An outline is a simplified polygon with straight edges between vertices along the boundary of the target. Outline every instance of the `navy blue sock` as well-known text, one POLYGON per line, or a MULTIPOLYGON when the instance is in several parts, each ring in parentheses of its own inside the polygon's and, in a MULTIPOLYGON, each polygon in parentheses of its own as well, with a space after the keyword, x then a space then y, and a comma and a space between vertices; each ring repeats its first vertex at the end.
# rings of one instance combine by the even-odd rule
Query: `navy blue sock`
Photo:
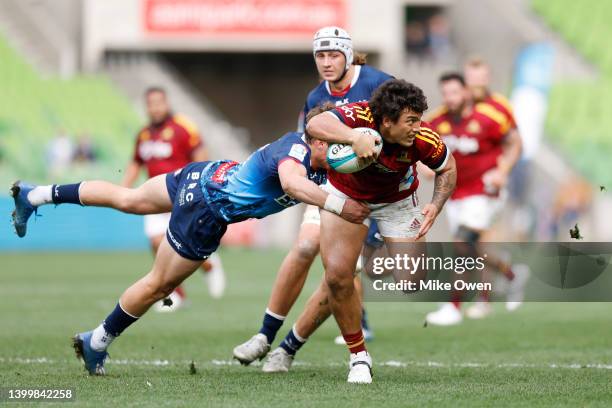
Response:
POLYGON ((110 334, 115 337, 119 336, 123 331, 133 323, 139 319, 126 313, 121 307, 119 303, 118 303, 113 311, 106 318, 103 323, 104 329, 110 334))
POLYGON ((267 339, 269 344, 272 344, 278 331, 282 325, 284 321, 284 317, 278 316, 279 315, 274 316, 270 310, 266 309, 262 325, 258 333, 264 334, 267 339))
POLYGON ((369 331, 370 329, 365 308, 362 307, 362 313, 361 324, 362 328, 369 331))
POLYGON ((79 196, 79 188, 82 183, 75 183, 77 184, 55 185, 52 186, 52 199, 54 204, 68 203, 82 205, 79 196))
POLYGON ((294 356, 297 352, 305 343, 306 339, 298 338, 294 331, 293 327, 288 333, 284 340, 280 343, 280 347, 284 349, 288 354, 294 356))

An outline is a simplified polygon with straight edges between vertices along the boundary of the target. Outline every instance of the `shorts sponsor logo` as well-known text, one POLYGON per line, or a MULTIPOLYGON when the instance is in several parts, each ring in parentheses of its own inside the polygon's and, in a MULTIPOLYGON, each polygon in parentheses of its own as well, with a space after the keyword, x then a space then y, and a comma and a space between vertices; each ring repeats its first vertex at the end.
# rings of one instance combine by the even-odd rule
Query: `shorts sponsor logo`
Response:
POLYGON ((177 240, 174 237, 170 229, 168 229, 168 235, 173 243, 177 249, 181 249, 182 248, 182 244, 177 240))
POLYGON ((179 194, 179 206, 183 206, 185 204, 185 200, 186 190, 184 186, 183 186, 180 191, 179 194))
POLYGON ((420 228, 422 223, 421 222, 418 218, 414 218, 411 223, 409 229, 412 231, 421 229, 420 228))

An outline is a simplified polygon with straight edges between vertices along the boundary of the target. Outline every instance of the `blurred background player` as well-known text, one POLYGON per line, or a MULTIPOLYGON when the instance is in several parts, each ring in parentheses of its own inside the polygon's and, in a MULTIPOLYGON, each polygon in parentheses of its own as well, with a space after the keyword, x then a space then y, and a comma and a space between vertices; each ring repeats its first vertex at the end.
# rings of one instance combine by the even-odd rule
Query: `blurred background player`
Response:
MULTIPOLYGON (((442 138, 455 157, 457 165, 457 186, 446 206, 451 233, 456 241, 468 243, 471 257, 481 252, 478 243, 482 241, 482 236, 492 225, 503 204, 500 196, 506 184, 510 173, 520 156, 521 148, 521 140, 517 132, 511 132, 513 124, 509 117, 487 102, 477 102, 472 100, 464 78, 460 73, 449 73, 442 76, 439 81, 444 105, 433 113, 430 119, 431 126, 442 138)), ((522 300, 523 287, 526 282, 529 272, 522 266, 513 266, 488 254, 487 265, 499 270, 510 282, 507 306, 509 310, 515 310, 522 300)), ((436 325, 453 325, 461 322, 460 295, 456 294, 452 303, 445 303, 436 311, 428 314, 426 318, 428 323, 436 325)), ((482 302, 477 302, 467 310, 466 314, 472 318, 482 318, 491 312, 486 292, 482 302)))
MULTIPOLYGON (((148 178, 175 171, 191 162, 208 160, 208 153, 196 127, 189 119, 181 115, 173 113, 165 90, 160 87, 151 87, 145 91, 145 101, 149 124, 138 133, 133 158, 127 167, 122 185, 131 188, 139 177, 142 167, 146 167, 148 178)), ((208 285, 209 295, 214 298, 222 298, 225 288, 225 276, 221 261, 217 254, 212 254, 209 259, 204 262, 201 267, 208 285)), ((152 251, 156 253, 161 241, 164 239, 170 218, 170 213, 144 215, 144 231, 149 240, 152 251)), ((174 292, 169 295, 171 302, 159 302, 153 308, 159 312, 174 311, 181 307, 185 299, 185 291, 180 285, 174 292)))
MULTIPOLYGON (((342 28, 331 26, 322 28, 315 33, 313 41, 313 54, 318 74, 322 80, 319 85, 309 92, 298 123, 298 131, 303 132, 307 113, 312 109, 326 102, 331 102, 337 106, 360 101, 367 101, 378 86, 393 77, 366 64, 366 55, 355 53, 350 35, 342 28)), ((259 332, 246 342, 234 348, 234 356, 245 364, 264 357, 267 353, 286 317, 301 291, 311 266, 319 251, 320 212, 317 206, 307 206, 297 240, 283 261, 278 271, 259 332)), ((362 324, 364 335, 368 341, 372 336, 364 309, 362 324)), ((303 338, 292 329, 287 335, 286 341, 303 338)), ((336 344, 345 344, 341 335, 336 338, 336 344)), ((279 347, 273 352, 283 353, 283 349, 279 347)), ((360 279, 356 277, 356 284, 360 288, 360 279)), ((295 354, 296 350, 290 348, 289 353, 295 354)))

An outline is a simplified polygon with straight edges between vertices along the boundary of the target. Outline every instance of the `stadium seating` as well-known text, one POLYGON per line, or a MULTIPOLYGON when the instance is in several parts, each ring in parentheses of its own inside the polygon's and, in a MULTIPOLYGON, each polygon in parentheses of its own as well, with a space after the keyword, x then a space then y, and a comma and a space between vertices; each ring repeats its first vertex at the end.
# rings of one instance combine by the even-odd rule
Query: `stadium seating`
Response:
POLYGON ((612 156, 612 138, 608 136, 612 125, 612 117, 607 111, 607 107, 612 106, 612 50, 607 43, 612 36, 612 29, 605 17, 612 15, 612 2, 605 1, 591 2, 585 8, 584 3, 571 0, 533 0, 532 4, 535 11, 543 17, 547 23, 597 67, 599 75, 596 81, 583 81, 565 82, 554 85, 551 92, 549 111, 547 119, 547 132, 552 142, 556 143, 572 163, 595 184, 612 186, 612 174, 609 170, 609 161, 612 156))
POLYGON ((73 138, 85 133, 92 141, 98 159, 95 164, 75 166, 61 176, 59 182, 85 177, 100 177, 116 180, 121 177, 120 169, 124 168, 132 149, 134 136, 140 122, 136 113, 127 100, 103 76, 78 76, 68 80, 44 77, 34 69, 0 37, 0 86, 2 96, 0 100, 0 181, 6 185, 17 177, 43 182, 49 181, 45 154, 48 144, 62 129, 73 138))

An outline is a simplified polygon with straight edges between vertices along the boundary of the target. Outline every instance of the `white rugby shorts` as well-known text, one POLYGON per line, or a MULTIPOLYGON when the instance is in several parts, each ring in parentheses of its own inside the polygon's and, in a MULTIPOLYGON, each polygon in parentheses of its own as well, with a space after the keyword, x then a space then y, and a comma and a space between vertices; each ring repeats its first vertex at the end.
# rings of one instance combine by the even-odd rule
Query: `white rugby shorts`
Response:
MULTIPOLYGON (((371 211, 370 217, 376 220, 381 236, 389 238, 416 238, 422 224, 424 217, 418 204, 416 192, 409 197, 393 203, 367 203, 371 211)), ((330 194, 346 199, 351 198, 336 188, 328 181, 320 187, 330 194)), ((365 225, 369 225, 366 219, 365 225)))
POLYGON ((474 195, 454 200, 448 200, 445 206, 450 230, 453 235, 457 234, 460 225, 478 231, 485 231, 492 227, 503 205, 503 201, 501 198, 484 195, 474 195))

